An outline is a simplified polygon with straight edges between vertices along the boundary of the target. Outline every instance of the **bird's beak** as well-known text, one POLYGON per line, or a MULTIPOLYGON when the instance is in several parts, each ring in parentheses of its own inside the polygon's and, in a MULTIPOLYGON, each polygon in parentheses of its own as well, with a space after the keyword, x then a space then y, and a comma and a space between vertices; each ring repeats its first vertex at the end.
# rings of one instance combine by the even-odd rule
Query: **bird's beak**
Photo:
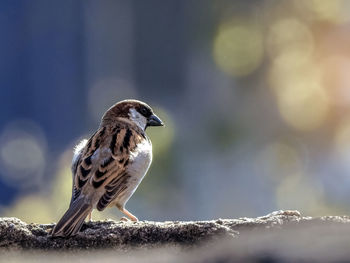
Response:
POLYGON ((159 117, 154 114, 152 115, 148 118, 147 126, 164 126, 164 124, 159 117))

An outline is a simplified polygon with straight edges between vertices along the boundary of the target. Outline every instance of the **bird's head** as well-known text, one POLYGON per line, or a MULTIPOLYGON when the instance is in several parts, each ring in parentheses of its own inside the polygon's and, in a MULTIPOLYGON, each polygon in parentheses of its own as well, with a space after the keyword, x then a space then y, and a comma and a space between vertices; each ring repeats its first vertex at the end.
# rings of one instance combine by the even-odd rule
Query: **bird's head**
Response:
POLYGON ((115 104, 106 111, 102 118, 102 124, 105 122, 112 122, 120 118, 124 118, 129 120, 133 122, 142 129, 145 130, 149 126, 164 126, 164 125, 160 118, 155 114, 150 106, 143 102, 136 100, 124 100, 115 104))

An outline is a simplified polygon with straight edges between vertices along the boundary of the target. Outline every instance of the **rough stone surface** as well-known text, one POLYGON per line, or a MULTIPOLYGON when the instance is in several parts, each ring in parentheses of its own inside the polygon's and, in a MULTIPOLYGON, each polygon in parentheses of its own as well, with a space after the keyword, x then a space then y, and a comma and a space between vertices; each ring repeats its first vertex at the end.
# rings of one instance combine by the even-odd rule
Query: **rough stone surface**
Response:
POLYGON ((152 222, 144 221, 135 223, 133 222, 116 222, 112 220, 86 223, 83 227, 82 230, 77 236, 68 238, 52 238, 48 233, 54 225, 52 224, 43 225, 35 224, 27 224, 16 218, 0 218, 0 247, 9 249, 13 248, 20 249, 38 249, 51 250, 66 249, 70 250, 79 249, 90 249, 109 248, 125 250, 129 248, 140 247, 142 248, 157 247, 161 245, 180 246, 190 246, 204 243, 204 241, 212 241, 225 238, 230 239, 236 238, 253 231, 260 230, 282 229, 294 225, 350 224, 350 218, 346 216, 335 216, 315 218, 306 217, 302 217, 298 211, 277 211, 265 216, 256 218, 222 219, 207 221, 179 222, 152 222))
POLYGON ((47 234, 54 225, 27 224, 15 218, 0 218, 0 262, 63 262, 109 262, 117 260, 121 262, 265 262, 347 262, 350 257, 350 216, 330 216, 314 218, 308 217, 302 217, 298 211, 277 211, 268 215, 256 218, 222 219, 207 221, 183 222, 117 222, 111 221, 91 222, 84 225, 82 231, 77 236, 69 238, 52 238, 47 234))

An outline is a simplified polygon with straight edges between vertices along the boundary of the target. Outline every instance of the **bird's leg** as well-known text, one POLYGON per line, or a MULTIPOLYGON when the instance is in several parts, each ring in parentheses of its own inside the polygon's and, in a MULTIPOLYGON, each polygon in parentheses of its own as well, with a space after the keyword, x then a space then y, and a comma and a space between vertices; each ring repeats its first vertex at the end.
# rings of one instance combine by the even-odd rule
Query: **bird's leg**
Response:
MULTIPOLYGON (((137 222, 138 220, 138 218, 136 217, 127 210, 124 208, 120 209, 120 211, 126 215, 131 221, 137 222)), ((122 217, 122 221, 124 221, 125 221, 125 219, 123 220, 123 219, 122 217)))
POLYGON ((92 220, 92 211, 91 211, 88 216, 88 221, 91 222, 92 220))

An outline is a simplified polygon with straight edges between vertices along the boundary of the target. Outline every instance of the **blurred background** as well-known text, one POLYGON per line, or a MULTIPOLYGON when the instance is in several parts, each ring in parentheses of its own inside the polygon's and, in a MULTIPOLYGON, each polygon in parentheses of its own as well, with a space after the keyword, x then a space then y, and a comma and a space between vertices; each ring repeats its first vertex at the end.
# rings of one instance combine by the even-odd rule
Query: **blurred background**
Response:
MULTIPOLYGON (((91 1, 2 0, 0 4, 0 90, 0 216, 16 216, 28 222, 47 223, 57 221, 68 207, 71 193, 71 179, 70 166, 73 148, 81 139, 89 137, 97 128, 102 115, 113 103, 128 98, 140 99, 150 104, 166 124, 165 128, 149 128, 147 132, 152 139, 154 151, 154 161, 147 176, 126 207, 142 220, 199 220, 262 215, 278 209, 297 209, 306 215, 348 214, 350 206, 350 2, 338 0, 193 1, 177 1, 163 0, 131 1, 113 0, 91 1)), ((117 208, 93 213, 93 219, 121 218, 117 208)))

